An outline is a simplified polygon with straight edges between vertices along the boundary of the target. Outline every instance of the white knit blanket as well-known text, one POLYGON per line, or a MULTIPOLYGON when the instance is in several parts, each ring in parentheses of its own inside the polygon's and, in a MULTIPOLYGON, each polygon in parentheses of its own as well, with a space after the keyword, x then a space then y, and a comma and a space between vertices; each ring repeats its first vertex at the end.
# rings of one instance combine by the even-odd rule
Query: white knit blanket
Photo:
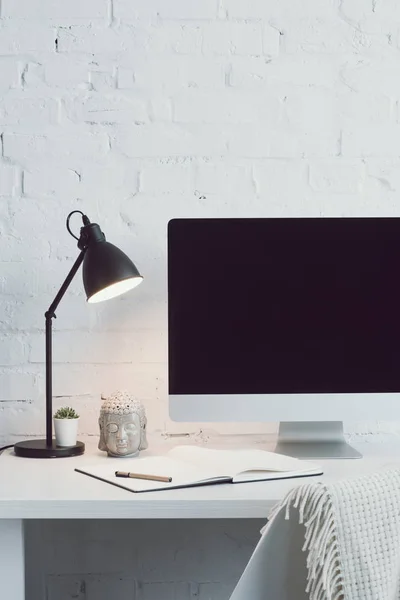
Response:
POLYGON ((274 509, 271 519, 263 531, 267 531, 274 518, 281 510, 285 510, 287 519, 300 517, 300 523, 304 523, 305 541, 303 549, 307 554, 308 584, 307 591, 311 600, 400 600, 400 470, 387 470, 379 474, 341 481, 332 484, 316 483, 306 484, 292 490, 283 501, 274 509), (291 507, 298 509, 291 511, 291 507))

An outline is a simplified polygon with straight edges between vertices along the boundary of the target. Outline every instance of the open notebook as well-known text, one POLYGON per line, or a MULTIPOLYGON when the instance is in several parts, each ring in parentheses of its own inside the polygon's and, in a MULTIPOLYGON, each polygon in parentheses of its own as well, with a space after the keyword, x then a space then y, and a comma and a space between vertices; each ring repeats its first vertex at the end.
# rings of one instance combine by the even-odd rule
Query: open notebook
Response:
POLYGON ((320 475, 324 472, 316 464, 274 453, 260 450, 215 450, 202 448, 194 446, 178 446, 171 450, 166 455, 120 460, 106 460, 103 464, 74 470, 78 472, 117 486, 132 492, 142 492, 207 485, 222 483, 240 483, 320 475), (137 473, 164 476, 173 478, 170 483, 164 483, 137 479, 119 478, 115 476, 115 470, 120 470, 137 473))

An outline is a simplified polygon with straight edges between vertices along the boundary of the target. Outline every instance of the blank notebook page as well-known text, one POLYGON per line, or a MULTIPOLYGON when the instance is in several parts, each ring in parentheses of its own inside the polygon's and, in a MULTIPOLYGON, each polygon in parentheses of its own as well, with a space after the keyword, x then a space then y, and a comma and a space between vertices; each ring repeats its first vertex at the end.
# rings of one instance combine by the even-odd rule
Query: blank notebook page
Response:
POLYGON ((196 447, 194 446, 179 446, 168 452, 168 456, 177 460, 187 461, 201 468, 211 465, 214 470, 221 475, 229 475, 232 477, 244 471, 300 472, 304 472, 320 468, 312 463, 272 452, 260 450, 216 450, 196 447))
POLYGON ((159 490, 177 487, 188 486, 195 483, 213 480, 214 478, 221 479, 220 475, 213 466, 210 468, 202 467, 164 456, 154 457, 131 459, 126 459, 123 461, 108 460, 107 464, 91 466, 80 470, 85 473, 133 491, 146 491, 159 490), (115 470, 144 474, 172 477, 172 481, 168 483, 153 481, 128 478, 120 478, 115 476, 115 470))

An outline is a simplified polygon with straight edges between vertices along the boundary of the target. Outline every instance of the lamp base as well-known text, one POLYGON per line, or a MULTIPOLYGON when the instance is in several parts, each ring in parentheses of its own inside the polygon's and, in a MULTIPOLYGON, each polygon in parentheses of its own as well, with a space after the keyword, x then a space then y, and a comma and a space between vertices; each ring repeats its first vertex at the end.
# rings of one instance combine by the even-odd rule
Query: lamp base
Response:
POLYGON ((57 446, 54 439, 51 446, 48 446, 45 439, 38 440, 32 440, 19 442, 14 445, 14 451, 17 456, 29 458, 59 458, 77 456, 83 454, 85 449, 85 444, 79 441, 73 446, 63 447, 57 446))

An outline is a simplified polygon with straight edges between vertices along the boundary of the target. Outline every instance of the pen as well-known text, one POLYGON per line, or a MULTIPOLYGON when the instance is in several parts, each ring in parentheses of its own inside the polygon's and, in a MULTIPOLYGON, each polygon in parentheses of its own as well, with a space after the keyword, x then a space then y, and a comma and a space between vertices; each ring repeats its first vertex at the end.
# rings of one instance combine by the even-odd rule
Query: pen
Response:
POLYGON ((136 473, 119 471, 115 471, 115 476, 117 477, 130 478, 146 480, 154 481, 163 482, 167 483, 172 482, 172 477, 160 476, 156 475, 144 474, 140 474, 136 473))

